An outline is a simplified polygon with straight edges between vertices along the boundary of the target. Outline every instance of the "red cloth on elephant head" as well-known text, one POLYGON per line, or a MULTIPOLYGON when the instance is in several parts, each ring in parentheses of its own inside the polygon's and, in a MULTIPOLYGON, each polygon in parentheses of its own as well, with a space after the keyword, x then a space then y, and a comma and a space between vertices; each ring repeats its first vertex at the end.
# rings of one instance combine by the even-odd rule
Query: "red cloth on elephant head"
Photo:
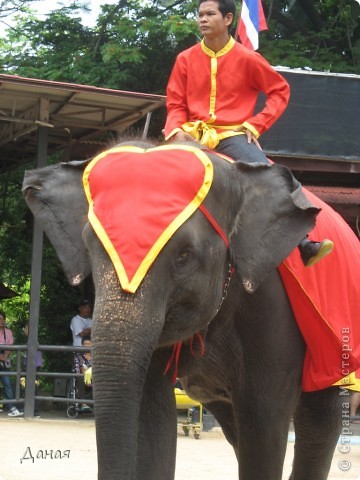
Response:
POLYGON ((89 220, 112 261, 123 289, 132 293, 137 289, 157 255, 174 233, 194 212, 201 204, 210 189, 213 177, 213 166, 205 152, 191 146, 167 146, 145 149, 129 146, 115 147, 95 157, 85 169, 83 180, 86 195, 89 202, 89 220))
MULTIPOLYGON (((172 235, 199 207, 209 191, 213 177, 212 164, 205 152, 190 146, 169 145, 146 150, 135 147, 116 147, 98 156, 89 164, 84 173, 84 187, 90 205, 89 220, 108 253, 116 269, 122 288, 130 292, 135 292, 157 255, 172 235)), ((297 249, 278 267, 289 297, 297 323, 306 343, 306 353, 303 372, 303 390, 314 391, 328 387, 339 381, 341 386, 347 386, 349 381, 354 381, 353 389, 360 388, 360 381, 349 379, 348 374, 360 368, 360 247, 355 235, 341 217, 322 201, 304 189, 305 193, 311 202, 322 209, 317 218, 317 225, 308 237, 315 240, 329 238, 335 242, 335 251, 311 268, 304 267, 297 249)))
POLYGON ((360 380, 356 380, 354 376, 348 377, 349 373, 353 372, 360 367, 360 244, 354 233, 342 218, 329 206, 304 188, 304 192, 311 203, 322 209, 317 218, 316 227, 309 233, 309 238, 318 241, 329 237, 334 243, 335 247, 332 253, 311 267, 303 267, 298 248, 278 267, 289 297, 298 325, 306 343, 306 352, 302 383, 304 391, 314 391, 328 387, 337 382, 344 387, 353 382, 352 389, 360 389, 360 380))

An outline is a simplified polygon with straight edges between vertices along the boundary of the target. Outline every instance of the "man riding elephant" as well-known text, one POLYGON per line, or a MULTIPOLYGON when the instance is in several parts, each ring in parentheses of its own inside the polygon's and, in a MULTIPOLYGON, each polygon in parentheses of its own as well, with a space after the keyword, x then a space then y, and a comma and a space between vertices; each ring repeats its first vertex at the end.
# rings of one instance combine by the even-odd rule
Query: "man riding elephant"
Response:
MULTIPOLYGON (((228 34, 235 16, 236 7, 233 0, 199 0, 198 21, 200 32, 203 36, 202 42, 181 53, 177 58, 167 88, 167 104, 168 114, 164 131, 166 140, 170 142, 196 141, 209 148, 238 160, 250 163, 269 163, 260 146, 258 139, 260 135, 270 128, 286 109, 290 94, 289 84, 260 54, 250 51, 236 41, 228 34), (263 109, 259 113, 253 114, 259 92, 264 92, 268 99, 263 109)), ((333 244, 330 240, 310 241, 306 236, 299 245, 302 261, 307 266, 313 265, 333 250, 333 244)))

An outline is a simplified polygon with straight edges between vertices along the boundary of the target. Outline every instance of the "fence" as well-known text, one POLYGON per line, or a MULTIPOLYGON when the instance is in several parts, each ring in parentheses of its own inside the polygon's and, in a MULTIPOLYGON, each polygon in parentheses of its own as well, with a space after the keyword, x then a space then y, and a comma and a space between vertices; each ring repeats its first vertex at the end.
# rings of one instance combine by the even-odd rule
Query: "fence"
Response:
MULTIPOLYGON (((81 377, 84 375, 71 372, 52 372, 36 371, 34 376, 32 373, 34 369, 28 369, 29 364, 24 372, 21 352, 28 352, 28 345, 6 345, 6 351, 16 351, 16 370, 6 371, 0 371, 0 376, 16 377, 15 384, 15 398, 11 399, 0 399, 0 403, 6 404, 11 403, 19 405, 24 405, 25 417, 33 417, 35 400, 44 401, 44 400, 65 403, 86 403, 92 405, 94 400, 76 398, 68 396, 68 389, 66 389, 66 395, 61 397, 52 395, 36 395, 35 388, 25 388, 25 398, 21 397, 20 381, 22 377, 26 377, 26 384, 31 384, 35 386, 36 378, 41 377, 71 379, 81 377)), ((83 353, 90 351, 88 347, 61 346, 47 345, 38 345, 36 350, 40 351, 83 353)))

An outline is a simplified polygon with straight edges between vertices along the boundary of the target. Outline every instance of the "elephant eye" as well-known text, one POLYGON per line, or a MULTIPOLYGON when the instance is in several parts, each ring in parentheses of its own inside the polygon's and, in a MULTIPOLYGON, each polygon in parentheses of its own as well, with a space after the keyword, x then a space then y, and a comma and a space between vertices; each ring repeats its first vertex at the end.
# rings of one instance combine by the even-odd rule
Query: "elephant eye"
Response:
POLYGON ((179 253, 176 260, 176 265, 180 266, 185 265, 192 256, 192 252, 190 248, 183 248, 179 253))

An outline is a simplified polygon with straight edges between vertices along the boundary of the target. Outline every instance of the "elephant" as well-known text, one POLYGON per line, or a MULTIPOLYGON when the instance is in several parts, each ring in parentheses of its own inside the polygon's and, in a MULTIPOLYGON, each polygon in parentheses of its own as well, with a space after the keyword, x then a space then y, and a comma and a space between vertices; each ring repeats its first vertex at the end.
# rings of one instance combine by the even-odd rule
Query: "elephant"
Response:
MULTIPOLYGON (((150 142, 133 142, 118 145, 122 153, 129 147, 137 154, 151 152, 154 170, 164 155, 180 163, 188 154, 207 155, 213 174, 211 187, 197 209, 176 229, 154 258, 135 291, 122 287, 110 256, 91 223, 87 194, 82 187, 82 179, 90 161, 70 161, 26 172, 22 189, 26 202, 54 246, 70 283, 75 286, 92 271, 95 288, 94 322, 92 331, 93 383, 98 460, 98 479, 103 480, 170 480, 175 477, 177 418, 172 375, 177 376, 190 396, 203 404, 215 417, 233 448, 239 464, 238 475, 241 480, 281 480, 290 420, 294 420, 296 439, 291 480, 323 480, 327 478, 336 444, 341 430, 341 401, 338 388, 332 387, 304 393, 301 383, 305 351, 305 342, 297 324, 277 267, 313 228, 319 211, 304 195, 301 186, 287 168, 277 165, 248 164, 229 161, 213 153, 194 146, 157 147, 150 142), (172 351, 176 363, 169 363, 172 351)), ((132 196, 124 210, 135 211, 132 196)), ((127 167, 142 172, 129 160, 127 167)), ((135 188, 129 185, 130 196, 135 188)), ((126 224, 121 235, 126 235, 126 224)))

